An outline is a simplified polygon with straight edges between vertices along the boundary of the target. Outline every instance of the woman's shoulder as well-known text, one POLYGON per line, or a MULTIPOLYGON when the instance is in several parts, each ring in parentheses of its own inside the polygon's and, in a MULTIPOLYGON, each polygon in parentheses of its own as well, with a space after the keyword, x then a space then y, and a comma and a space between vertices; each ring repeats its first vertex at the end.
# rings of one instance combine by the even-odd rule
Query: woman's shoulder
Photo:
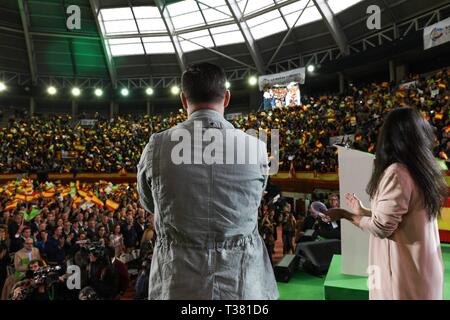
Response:
POLYGON ((385 170, 383 177, 384 180, 390 180, 395 179, 403 183, 413 183, 413 179, 408 168, 405 164, 397 162, 392 164, 388 167, 385 170))
POLYGON ((396 162, 392 164, 385 169, 385 173, 405 174, 409 174, 409 172, 408 168, 405 164, 398 162, 396 162))

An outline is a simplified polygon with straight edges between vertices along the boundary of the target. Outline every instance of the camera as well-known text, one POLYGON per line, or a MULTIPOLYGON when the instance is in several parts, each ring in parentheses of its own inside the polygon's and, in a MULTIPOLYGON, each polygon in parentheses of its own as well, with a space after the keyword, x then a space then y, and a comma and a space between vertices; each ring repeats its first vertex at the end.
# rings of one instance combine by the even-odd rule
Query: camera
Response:
POLYGON ((47 286, 48 286, 57 281, 58 281, 59 277, 63 275, 64 271, 62 267, 60 266, 45 266, 47 267, 42 267, 33 273, 33 279, 36 283, 43 284, 47 286))

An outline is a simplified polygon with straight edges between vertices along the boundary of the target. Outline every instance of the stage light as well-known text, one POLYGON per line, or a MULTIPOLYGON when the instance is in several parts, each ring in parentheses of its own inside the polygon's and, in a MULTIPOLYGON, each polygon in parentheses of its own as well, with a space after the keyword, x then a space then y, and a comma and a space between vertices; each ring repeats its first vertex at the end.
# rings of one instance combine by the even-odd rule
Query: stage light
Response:
POLYGON ((252 86, 255 86, 258 82, 258 80, 256 76, 251 76, 248 81, 250 82, 248 83, 252 86))
POLYGON ((75 97, 77 97, 81 95, 81 91, 78 87, 74 87, 71 91, 72 95, 75 97))
POLYGON ((227 81, 226 81, 225 85, 226 89, 230 89, 231 85, 231 83, 227 81))
POLYGON ((129 95, 129 90, 126 88, 122 88, 121 91, 121 95, 125 97, 129 95))
POLYGON ((7 87, 5 83, 1 82, 0 83, 0 92, 6 91, 7 87))
POLYGON ((154 93, 154 89, 150 87, 149 86, 146 90, 146 94, 149 96, 153 95, 154 93))
POLYGON ((52 86, 49 86, 47 89, 47 93, 50 95, 55 95, 57 94, 57 90, 56 87, 52 86))
POLYGON ((99 88, 96 88, 94 92, 95 96, 100 97, 103 95, 103 90, 99 88))
POLYGON ((174 95, 178 95, 180 93, 180 89, 179 87, 175 85, 175 87, 174 85, 171 89, 172 94, 174 95))
POLYGON ((313 65, 308 65, 307 70, 307 71, 311 73, 315 71, 315 66, 313 65))

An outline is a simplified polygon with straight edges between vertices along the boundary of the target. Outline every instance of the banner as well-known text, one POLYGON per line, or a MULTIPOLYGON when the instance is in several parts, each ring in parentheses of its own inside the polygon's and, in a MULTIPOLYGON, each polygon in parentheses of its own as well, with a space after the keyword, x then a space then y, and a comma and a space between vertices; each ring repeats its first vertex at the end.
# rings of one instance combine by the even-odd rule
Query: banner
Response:
POLYGON ((348 141, 351 145, 354 143, 355 139, 355 135, 353 134, 349 135, 345 135, 341 136, 330 137, 329 144, 331 146, 333 146, 337 144, 341 145, 345 145, 348 141))
POLYGON ((417 81, 412 81, 410 82, 405 83, 399 85, 400 89, 406 90, 411 89, 415 89, 417 85, 417 81))
POLYGON ((225 115, 226 120, 235 120, 242 116, 242 113, 229 113, 225 115))
POLYGON ((424 28, 424 49, 426 50, 431 48, 445 43, 450 41, 450 17, 435 24, 428 27, 424 28))
POLYGON ((97 122, 97 120, 95 119, 84 119, 80 120, 80 125, 83 126, 95 126, 97 122))
POLYGON ((303 84, 305 83, 305 68, 294 69, 289 71, 270 75, 266 75, 259 77, 259 85, 260 91, 263 91, 266 86, 272 87, 276 85, 286 86, 293 82, 303 84))

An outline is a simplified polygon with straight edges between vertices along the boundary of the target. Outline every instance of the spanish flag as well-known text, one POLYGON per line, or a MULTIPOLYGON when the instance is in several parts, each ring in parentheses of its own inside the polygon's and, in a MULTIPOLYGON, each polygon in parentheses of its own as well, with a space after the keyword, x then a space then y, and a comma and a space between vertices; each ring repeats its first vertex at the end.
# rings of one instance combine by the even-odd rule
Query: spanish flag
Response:
POLYGON ((94 195, 91 199, 91 202, 98 206, 98 207, 102 208, 104 205, 104 204, 98 197, 94 195))
POLYGON ((5 210, 14 210, 17 206, 18 202, 16 201, 14 201, 6 205, 5 210))
POLYGON ((444 129, 445 133, 446 133, 450 132, 450 125, 449 125, 445 128, 444 129))
POLYGON ((115 211, 119 208, 119 204, 109 199, 107 199, 106 202, 106 208, 111 211, 115 211))
POLYGON ((27 195, 25 200, 28 204, 29 203, 35 200, 39 195, 39 193, 34 193, 30 195, 27 195))
POLYGON ((72 207, 75 208, 76 208, 83 203, 83 199, 81 197, 77 197, 73 200, 72 207))
POLYGON ((21 194, 16 194, 15 197, 16 200, 25 201, 26 201, 26 197, 27 198, 25 195, 21 194))
POLYGON ((87 198, 88 197, 87 193, 81 190, 78 190, 78 194, 83 198, 87 198))
POLYGON ((45 191, 43 192, 42 193, 42 197, 48 199, 48 198, 52 198, 55 194, 55 192, 51 192, 45 191))

